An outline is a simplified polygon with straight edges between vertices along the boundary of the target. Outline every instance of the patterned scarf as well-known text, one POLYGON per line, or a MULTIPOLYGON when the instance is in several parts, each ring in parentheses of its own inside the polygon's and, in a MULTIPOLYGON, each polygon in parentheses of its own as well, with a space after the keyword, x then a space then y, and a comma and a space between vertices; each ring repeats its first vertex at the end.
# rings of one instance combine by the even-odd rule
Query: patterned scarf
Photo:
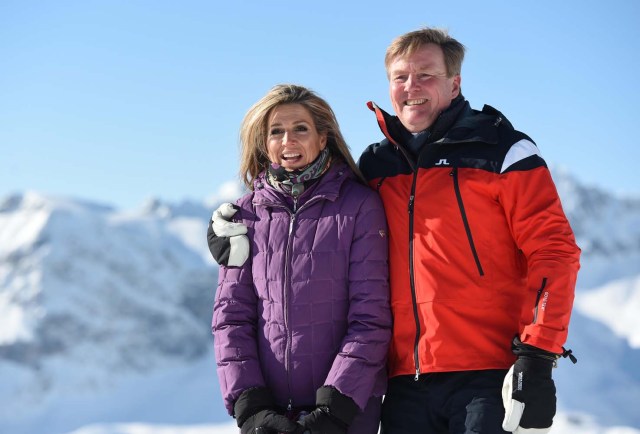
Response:
POLYGON ((267 182, 273 187, 281 191, 294 197, 297 197, 304 192, 305 187, 305 183, 318 178, 325 173, 329 166, 331 161, 329 148, 325 147, 320 153, 316 159, 308 165, 303 168, 292 171, 287 171, 282 167, 275 163, 271 163, 267 169, 267 182))

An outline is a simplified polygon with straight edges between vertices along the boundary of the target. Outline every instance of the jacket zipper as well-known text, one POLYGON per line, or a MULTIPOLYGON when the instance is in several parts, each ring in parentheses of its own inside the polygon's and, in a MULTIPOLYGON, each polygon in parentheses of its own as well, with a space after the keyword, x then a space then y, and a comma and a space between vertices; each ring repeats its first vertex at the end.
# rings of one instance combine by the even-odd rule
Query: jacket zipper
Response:
POLYGON ((416 184, 418 173, 415 169, 412 183, 411 192, 408 205, 409 223, 409 262, 410 282, 414 319, 416 326, 416 331, 414 343, 414 356, 415 372, 414 381, 418 381, 420 373, 419 346, 419 341, 421 329, 418 310, 415 283, 414 249, 414 208, 416 184))
POLYGON ((287 238, 287 245, 285 253, 285 270, 283 290, 283 304, 285 329, 287 332, 285 359, 285 368, 288 374, 287 379, 289 394, 288 410, 291 411, 292 404, 291 393, 292 388, 290 375, 292 338, 289 325, 289 295, 291 291, 290 274, 290 256, 293 236, 292 236, 297 213, 297 195, 293 199, 293 213, 286 207, 284 207, 290 215, 289 228, 287 238))
POLYGON ((466 214, 462 197, 459 184, 458 173, 458 168, 454 167, 450 173, 450 176, 452 176, 454 188, 457 200, 458 206, 460 211, 464 226, 467 237, 472 253, 475 262, 480 276, 484 276, 484 272, 474 243, 473 238, 468 219, 466 214))
MULTIPOLYGON (((285 357, 285 368, 287 372, 287 383, 290 397, 291 395, 292 386, 290 380, 291 351, 292 341, 291 331, 289 325, 289 307, 290 279, 290 257, 292 241, 292 237, 294 226, 298 213, 311 204, 322 198, 315 196, 298 208, 297 205, 297 197, 294 197, 294 207, 292 212, 287 206, 276 203, 265 203, 264 205, 282 209, 288 212, 290 217, 287 244, 285 254, 285 268, 283 292, 283 302, 285 330, 287 335, 285 357)), ((291 409, 293 406, 292 399, 290 398, 286 409, 291 409)))
MULTIPOLYGON (((414 162, 405 149, 393 141, 396 147, 404 157, 413 173, 413 177, 410 196, 408 204, 409 224, 408 237, 409 235, 409 269, 410 285, 414 318, 416 329, 413 352, 415 369, 414 381, 418 381, 420 373, 419 346, 419 342, 421 329, 417 301, 415 283, 414 248, 414 210, 416 186, 418 174, 418 167, 417 162, 414 162)), ((382 178, 378 185, 378 192, 383 182, 385 178, 382 178)))
MULTIPOLYGON (((413 351, 415 370, 414 381, 418 381, 420 373, 419 346, 419 342, 421 329, 418 310, 415 283, 414 248, 414 209, 416 186, 419 166, 409 155, 405 149, 394 141, 390 139, 397 149, 403 156, 411 169, 413 173, 413 177, 410 196, 408 204, 409 226, 408 234, 409 238, 409 267, 410 287, 411 291, 414 320, 416 327, 416 332, 414 342, 414 351, 413 351)), ((379 191, 386 176, 379 181, 377 190, 379 191)))
MULTIPOLYGON (((291 348, 292 344, 291 339, 291 335, 289 325, 289 299, 288 295, 290 291, 290 285, 289 281, 290 267, 289 263, 292 240, 293 227, 295 222, 295 212, 292 213, 288 208, 284 207, 290 215, 289 229, 286 249, 285 254, 285 263, 283 293, 283 302, 285 330, 287 330, 287 334, 285 358, 285 368, 288 373, 289 371, 291 360, 291 348)), ((291 384, 289 375, 287 375, 287 381, 289 393, 289 396, 291 396, 292 385, 291 384)), ((291 407, 291 400, 290 398, 288 407, 291 407)))
POLYGON ((545 276, 542 281, 541 287, 538 289, 534 308, 534 314, 532 324, 535 324, 537 320, 538 311, 540 299, 543 292, 546 286, 547 282, 547 278, 545 276))

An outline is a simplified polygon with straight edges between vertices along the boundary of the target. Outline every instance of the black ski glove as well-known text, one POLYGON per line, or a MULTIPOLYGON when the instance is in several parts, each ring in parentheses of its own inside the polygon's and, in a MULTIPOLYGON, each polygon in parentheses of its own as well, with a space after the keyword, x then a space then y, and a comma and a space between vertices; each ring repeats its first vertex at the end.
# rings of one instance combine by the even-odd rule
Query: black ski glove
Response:
POLYGON ((263 387, 249 389, 244 391, 237 400, 234 405, 234 414, 242 434, 261 434, 294 433, 298 434, 302 432, 300 425, 277 413, 275 409, 274 401, 269 390, 263 387))
POLYGON ((359 411, 359 408, 351 398, 344 395, 334 388, 327 386, 323 386, 317 390, 316 397, 316 409, 302 419, 301 423, 305 430, 305 433, 316 434, 346 434, 351 423, 359 411))
POLYGON ((575 364, 576 359, 571 355, 571 351, 566 351, 562 354, 556 354, 522 343, 517 336, 512 343, 512 350, 518 357, 505 378, 502 391, 502 396, 505 409, 505 416, 502 426, 505 431, 517 433, 526 433, 528 429, 536 429, 536 433, 543 434, 549 432, 551 428, 556 411, 556 389, 552 376, 552 369, 559 357, 570 357, 575 364))

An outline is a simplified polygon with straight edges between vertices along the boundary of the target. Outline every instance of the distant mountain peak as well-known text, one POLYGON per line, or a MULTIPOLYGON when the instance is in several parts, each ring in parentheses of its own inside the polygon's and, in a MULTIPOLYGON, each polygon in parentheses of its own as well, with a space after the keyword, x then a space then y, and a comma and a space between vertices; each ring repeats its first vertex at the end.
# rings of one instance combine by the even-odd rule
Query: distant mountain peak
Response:
MULTIPOLYGON (((186 201, 174 203, 151 197, 135 210, 121 211, 102 204, 32 192, 0 198, 0 402, 7 403, 0 411, 0 431, 19 432, 4 429, 6 421, 22 413, 26 425, 32 424, 36 415, 57 414, 53 409, 69 411, 64 405, 69 396, 110 396, 106 391, 125 378, 138 378, 142 385, 151 374, 160 377, 165 370, 202 362, 204 375, 215 377, 215 363, 212 359, 210 325, 217 271, 206 246, 206 231, 212 211, 223 201, 234 201, 246 191, 236 180, 222 185, 217 194, 202 202, 186 201)), ((614 324, 632 327, 638 297, 629 288, 637 288, 640 259, 640 201, 617 197, 600 189, 582 185, 566 171, 552 171, 558 190, 582 251, 578 290, 586 293, 618 278, 630 285, 605 287, 588 298, 580 299, 572 321, 571 332, 572 348, 579 352, 580 363, 570 370, 558 369, 558 385, 581 383, 580 393, 570 396, 566 390, 558 398, 611 421, 638 421, 633 404, 640 395, 640 382, 635 382, 638 356, 613 334, 614 324), (614 367, 602 366, 599 360, 583 356, 594 344, 614 367), (610 379, 615 387, 606 388, 606 405, 585 401, 588 397, 597 396, 610 379), (577 381, 583 365, 594 379, 577 381), (625 324, 617 323, 618 313, 624 307, 625 324), (616 295, 616 304, 610 303, 611 295, 616 295), (623 357, 632 361, 626 366, 623 357)), ((123 417, 131 417, 131 408, 116 410, 117 399, 104 399, 123 417)), ((217 395, 217 390, 207 390, 205 397, 217 395)), ((38 432, 48 432, 48 426, 41 425, 38 432)))

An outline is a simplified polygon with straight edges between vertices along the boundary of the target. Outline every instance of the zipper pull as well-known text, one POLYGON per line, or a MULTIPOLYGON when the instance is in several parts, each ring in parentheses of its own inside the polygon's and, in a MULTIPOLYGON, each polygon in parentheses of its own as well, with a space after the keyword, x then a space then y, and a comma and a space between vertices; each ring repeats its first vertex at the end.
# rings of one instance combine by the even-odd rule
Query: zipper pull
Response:
POLYGON ((557 357, 569 358, 573 364, 576 364, 577 362, 577 358, 572 354, 572 350, 568 350, 563 347, 562 346, 563 352, 563 353, 557 357))
POLYGON ((414 200, 415 196, 413 195, 411 195, 409 200, 408 207, 408 212, 411 214, 413 212, 414 204, 414 200))
POLYGON ((293 207, 294 214, 297 210, 297 201, 300 195, 304 192, 305 188, 304 189, 304 184, 300 183, 292 185, 291 195, 293 199, 294 203, 294 209, 293 207))
POLYGON ((294 222, 296 217, 295 214, 292 214, 290 218, 289 233, 290 236, 292 233, 294 222))
POLYGON ((418 381, 419 379, 419 377, 420 373, 418 369, 416 369, 416 372, 414 377, 414 381, 418 381))

